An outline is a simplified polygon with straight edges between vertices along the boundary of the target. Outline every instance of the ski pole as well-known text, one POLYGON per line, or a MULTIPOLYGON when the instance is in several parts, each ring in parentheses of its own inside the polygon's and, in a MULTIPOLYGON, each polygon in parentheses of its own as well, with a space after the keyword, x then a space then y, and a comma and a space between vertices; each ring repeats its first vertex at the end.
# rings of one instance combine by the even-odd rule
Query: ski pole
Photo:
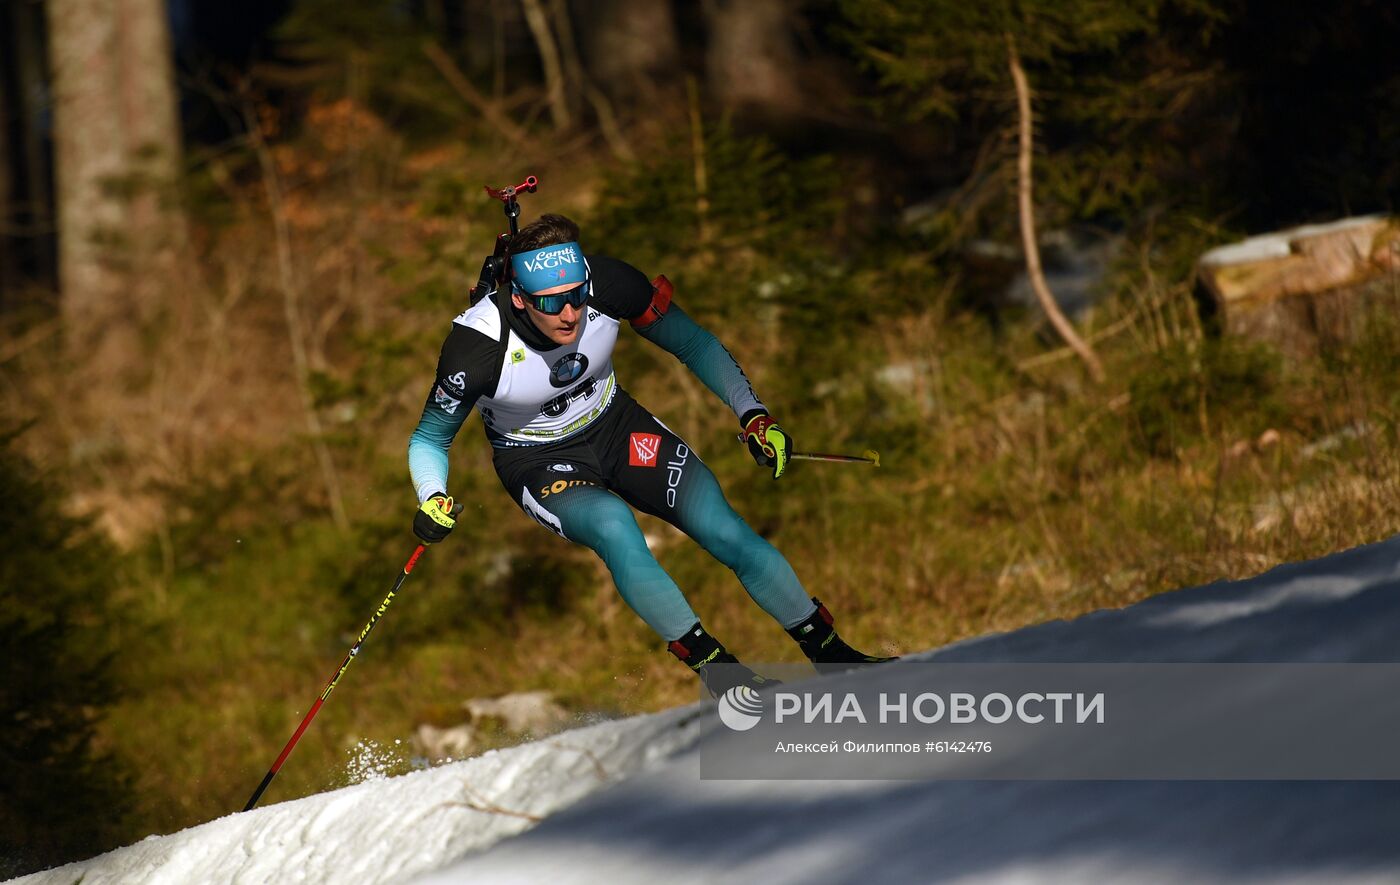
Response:
POLYGON ((789 459, 853 463, 868 463, 875 467, 880 467, 880 458, 879 453, 872 450, 865 450, 860 456, 850 455, 794 451, 789 453, 789 459))
POLYGON ((424 544, 419 544, 405 565, 390 591, 363 629, 339 668, 331 678, 271 767, 244 807, 245 812, 253 809, 327 698, 359 652, 364 641, 405 581, 426 548, 424 544))
MULTIPOLYGON (((868 463, 875 467, 880 467, 880 458, 879 453, 873 450, 867 449, 860 456, 852 455, 793 451, 789 453, 789 458, 795 460, 808 460, 847 463, 868 463)), ((742 433, 737 436, 738 442, 745 443, 746 439, 742 433)))

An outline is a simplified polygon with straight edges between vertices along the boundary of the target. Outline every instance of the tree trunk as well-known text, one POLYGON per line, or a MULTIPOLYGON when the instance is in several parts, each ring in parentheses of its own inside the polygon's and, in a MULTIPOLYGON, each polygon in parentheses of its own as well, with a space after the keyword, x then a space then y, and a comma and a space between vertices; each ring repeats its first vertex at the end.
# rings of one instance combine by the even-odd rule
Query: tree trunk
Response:
POLYGON ((644 103, 656 97, 660 85, 671 80, 678 67, 680 53, 677 27, 671 4, 654 0, 594 0, 579 18, 584 61, 594 81, 609 98, 620 103, 644 103))
POLYGON ((706 55, 707 80, 711 92, 726 109, 770 116, 775 113, 788 118, 803 114, 803 92, 799 79, 799 60, 793 33, 793 13, 789 0, 704 0, 703 7, 709 33, 706 55))
POLYGON ((0 23, 6 24, 6 29, 0 32, 0 312, 10 307, 12 296, 22 275, 18 263, 17 237, 19 212, 16 204, 12 182, 17 179, 10 149, 10 134, 13 126, 22 125, 21 121, 11 122, 17 116, 9 97, 10 89, 8 59, 12 54, 11 43, 17 36, 9 28, 9 23, 4 20, 7 10, 0 9, 0 23))
POLYGON ((1028 274, 1034 294, 1056 331, 1085 364, 1088 371, 1095 382, 1102 383, 1105 378, 1102 366, 1093 350, 1077 333, 1059 307, 1044 277, 1036 235, 1032 189, 1032 162, 1033 146, 1030 90, 1014 44, 1008 36, 1008 58, 1018 100, 1019 134, 1018 173, 1018 199, 1021 233, 1028 274))
POLYGON ((521 0, 524 16, 537 46, 545 79, 548 104, 554 126, 558 132, 571 128, 573 121, 571 94, 565 79, 563 60, 549 22, 549 16, 540 0, 521 0))
POLYGON ((551 0, 551 15, 557 29, 564 70, 567 78, 577 92, 581 92, 593 109, 600 130, 614 155, 628 162, 636 157, 623 134, 611 102, 607 95, 595 86, 582 65, 567 0, 551 0))
POLYGON ((15 179, 13 192, 19 214, 15 219, 19 229, 19 249, 24 261, 28 278, 51 290, 56 290, 56 257, 54 251, 54 197, 52 191, 51 162, 44 141, 41 122, 48 109, 41 105, 41 97, 48 92, 44 56, 45 39, 42 8, 26 3, 10 3, 8 25, 12 27, 16 84, 14 113, 17 117, 19 140, 12 162, 20 175, 15 179))
POLYGON ((177 251, 183 240, 183 223, 171 199, 181 156, 169 33, 164 0, 47 0, 53 92, 55 175, 57 188, 60 291, 70 342, 80 354, 110 366, 126 366, 140 357, 139 336, 143 324, 153 321, 164 306, 177 251))

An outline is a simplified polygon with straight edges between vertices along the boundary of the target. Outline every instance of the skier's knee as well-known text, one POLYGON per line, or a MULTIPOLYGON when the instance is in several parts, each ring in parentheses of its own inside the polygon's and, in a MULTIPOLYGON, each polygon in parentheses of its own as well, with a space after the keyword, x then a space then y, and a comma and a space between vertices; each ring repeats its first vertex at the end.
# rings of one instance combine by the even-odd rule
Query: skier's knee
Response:
POLYGON ((588 514, 588 521, 592 530, 592 535, 598 539, 599 545, 614 545, 625 542, 633 535, 640 537, 640 530, 627 506, 619 502, 617 506, 606 506, 597 508, 593 513, 588 514))
POLYGON ((702 530, 694 535, 697 541, 718 558, 727 563, 734 559, 744 557, 755 545, 768 546, 736 513, 731 510, 722 518, 712 520, 702 530))

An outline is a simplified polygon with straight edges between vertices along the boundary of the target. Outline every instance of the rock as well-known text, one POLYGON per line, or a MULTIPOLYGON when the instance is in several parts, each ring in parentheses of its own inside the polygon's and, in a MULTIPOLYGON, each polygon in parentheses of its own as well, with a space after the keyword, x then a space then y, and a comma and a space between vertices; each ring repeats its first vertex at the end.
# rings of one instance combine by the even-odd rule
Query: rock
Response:
POLYGON ((414 741, 421 754, 432 759, 461 759, 472 755, 476 744, 474 727, 469 723, 447 728, 439 728, 427 723, 418 725, 414 735, 414 741))
POLYGON ((1295 355, 1315 354, 1330 341, 1351 341, 1360 329, 1367 297, 1388 288, 1394 274, 1400 271, 1400 222, 1379 214, 1345 219, 1322 225, 1311 225, 1255 237, 1209 251, 1197 261, 1197 278, 1214 303, 1224 333, 1268 341, 1295 355))
POLYGON ((533 691, 508 694, 497 698, 479 698, 466 701, 463 705, 473 724, 484 725, 490 720, 506 731, 538 734, 555 730, 567 722, 570 717, 570 713, 556 702, 549 691, 533 691))
POLYGON ((502 732, 539 737, 559 729, 571 721, 571 714, 546 691, 535 691, 508 694, 497 698, 474 698, 461 704, 468 721, 448 727, 439 727, 426 723, 418 725, 414 735, 414 742, 421 753, 430 759, 464 758, 478 751, 484 745, 483 737, 502 732))
MULTIPOLYGON (((1046 283, 1059 306, 1069 316, 1077 319, 1084 316, 1104 295, 1110 269, 1122 251, 1122 237, 1109 236, 1087 229, 1047 230, 1040 236, 1041 256, 1046 283)), ((1024 258, 1017 248, 1018 264, 1016 274, 1004 294, 1009 303, 1021 305, 1034 313, 1042 310, 1024 266, 1024 258)))
MULTIPOLYGON (((1085 227, 1046 230, 1038 237, 1046 282, 1061 309, 1070 317, 1081 318, 1107 293, 1110 269, 1123 251, 1124 238, 1085 227)), ((969 242, 962 251, 965 279, 971 290, 980 292, 988 307, 999 309, 1014 307, 1036 314, 1042 311, 1026 270, 1025 257, 1019 244, 982 239, 969 242)))

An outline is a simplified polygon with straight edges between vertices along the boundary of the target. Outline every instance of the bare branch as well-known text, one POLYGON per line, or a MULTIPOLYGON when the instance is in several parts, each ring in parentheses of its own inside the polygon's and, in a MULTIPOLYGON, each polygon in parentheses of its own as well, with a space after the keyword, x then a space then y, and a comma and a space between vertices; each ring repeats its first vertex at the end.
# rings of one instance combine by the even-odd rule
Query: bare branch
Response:
POLYGON ((331 513, 337 527, 344 534, 350 529, 337 473, 326 442, 311 387, 309 363, 300 306, 300 293, 292 264, 291 236, 284 205, 282 188, 274 157, 262 133, 262 123, 252 102, 244 97, 243 110, 250 142, 258 161, 274 227, 279 285, 283 298, 284 315, 307 428, 330 503, 331 513))
POLYGON ((425 55, 437 68, 449 85, 473 108, 479 112, 512 143, 523 146, 528 140, 528 136, 524 129, 512 122, 496 103, 486 98, 475 88, 436 41, 426 40, 421 47, 425 55))
POLYGON ((1077 333, 1058 305, 1044 277, 1036 235, 1032 194, 1032 166, 1033 140, 1030 89, 1012 37, 1008 34, 1007 41, 1009 66, 1015 84, 1018 103, 1019 131, 1018 176, 1018 199, 1022 239, 1028 274, 1034 294, 1058 334, 1084 363, 1092 379, 1097 383, 1102 383, 1106 377, 1100 361, 1092 349, 1077 333))

